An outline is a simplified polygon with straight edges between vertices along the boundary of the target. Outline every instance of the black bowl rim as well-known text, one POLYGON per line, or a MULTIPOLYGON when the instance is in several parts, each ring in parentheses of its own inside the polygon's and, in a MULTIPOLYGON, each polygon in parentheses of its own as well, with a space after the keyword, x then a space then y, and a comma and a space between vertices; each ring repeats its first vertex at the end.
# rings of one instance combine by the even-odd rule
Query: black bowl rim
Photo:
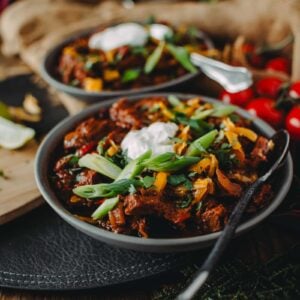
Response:
MULTIPOLYGON (((116 234, 79 220, 63 207, 50 184, 47 172, 52 150, 58 147, 65 133, 71 129, 82 120, 96 112, 102 107, 107 107, 120 98, 107 100, 93 105, 85 109, 76 115, 68 117, 51 130, 41 144, 36 155, 35 166, 35 177, 37 185, 42 195, 49 205, 66 221, 74 227, 83 232, 95 238, 110 244, 114 244, 121 247, 126 248, 151 252, 169 252, 186 251, 190 249, 202 248, 213 242, 220 236, 221 232, 217 232, 204 235, 182 238, 165 238, 159 239, 151 238, 145 239, 137 237, 120 234, 116 234)), ((281 203, 288 192, 292 182, 293 174, 293 165, 290 151, 284 165, 286 175, 282 177, 283 184, 269 205, 257 214, 245 221, 237 228, 236 233, 238 235, 250 229, 270 215, 281 203)), ((192 94, 168 93, 152 93, 150 94, 137 95, 128 98, 129 101, 135 101, 144 97, 150 97, 174 95, 183 99, 188 99, 194 97, 201 97, 205 102, 216 103, 221 103, 217 100, 204 96, 192 94)), ((256 128, 268 137, 274 134, 275 130, 262 120, 255 118, 243 109, 236 107, 237 113, 246 118, 252 120, 256 128)))
MULTIPOLYGON (((89 102, 88 98, 93 98, 97 97, 102 98, 108 98, 148 93, 173 87, 177 85, 190 80, 196 77, 201 74, 200 68, 197 73, 188 73, 184 75, 166 82, 160 84, 143 87, 136 89, 119 90, 113 91, 92 92, 88 92, 83 89, 77 87, 73 87, 63 83, 54 77, 51 72, 49 65, 51 62, 55 61, 58 54, 64 46, 78 38, 86 35, 92 32, 98 27, 90 27, 90 28, 77 31, 72 34, 68 37, 57 44, 48 51, 44 57, 41 64, 40 69, 40 73, 43 79, 51 85, 59 90, 69 94, 75 95, 85 101, 89 102)), ((209 39, 210 43, 213 42, 209 39)))

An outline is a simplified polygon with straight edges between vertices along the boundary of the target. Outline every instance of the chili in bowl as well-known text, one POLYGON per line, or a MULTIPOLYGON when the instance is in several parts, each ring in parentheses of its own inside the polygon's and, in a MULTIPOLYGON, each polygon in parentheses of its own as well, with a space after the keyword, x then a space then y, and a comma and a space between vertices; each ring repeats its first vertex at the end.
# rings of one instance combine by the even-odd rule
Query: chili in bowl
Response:
MULTIPOLYGON (((277 146, 267 137, 272 135, 273 130, 261 120, 252 121, 250 115, 238 108, 222 104, 208 98, 191 95, 156 94, 105 102, 89 108, 78 115, 67 120, 53 130, 40 148, 36 163, 36 175, 39 188, 50 205, 68 222, 80 230, 98 239, 118 246, 147 251, 183 251, 207 246, 215 240, 226 223, 231 212, 244 190, 258 178, 269 153, 277 146)), ((237 232, 240 233, 250 228, 270 214, 283 199, 291 182, 291 161, 290 156, 286 163, 281 177, 276 179, 283 188, 279 189, 272 183, 265 184, 252 200, 244 219, 237 232)))
POLYGON ((115 25, 110 27, 98 28, 78 33, 64 41, 49 52, 46 56, 42 66, 42 74, 45 80, 56 88, 87 101, 96 100, 100 98, 148 92, 160 89, 172 88, 193 78, 200 72, 190 61, 190 53, 194 52, 209 56, 215 53, 212 42, 204 33, 193 27, 175 27, 165 23, 156 23, 146 24, 129 22, 115 25))

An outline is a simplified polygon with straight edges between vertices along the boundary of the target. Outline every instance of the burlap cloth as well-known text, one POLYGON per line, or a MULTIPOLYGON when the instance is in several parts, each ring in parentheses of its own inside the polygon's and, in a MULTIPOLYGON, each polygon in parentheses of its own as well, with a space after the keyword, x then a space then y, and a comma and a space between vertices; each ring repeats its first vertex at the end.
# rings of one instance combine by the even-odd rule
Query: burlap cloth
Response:
POLYGON ((168 3, 157 1, 150 3, 140 4, 131 9, 126 9, 118 3, 112 1, 108 1, 94 5, 87 3, 63 0, 25 0, 17 2, 4 11, 0 21, 0 31, 2 38, 2 53, 8 56, 17 55, 35 71, 39 72, 40 64, 45 53, 57 43, 72 33, 85 28, 131 20, 135 21, 142 20, 152 15, 160 19, 168 21, 174 24, 184 24, 197 26, 213 37, 221 37, 233 39, 240 35, 251 41, 270 44, 281 40, 292 32, 294 38, 291 80, 300 80, 300 0, 231 0, 214 3, 204 3, 184 1, 179 3, 168 3))

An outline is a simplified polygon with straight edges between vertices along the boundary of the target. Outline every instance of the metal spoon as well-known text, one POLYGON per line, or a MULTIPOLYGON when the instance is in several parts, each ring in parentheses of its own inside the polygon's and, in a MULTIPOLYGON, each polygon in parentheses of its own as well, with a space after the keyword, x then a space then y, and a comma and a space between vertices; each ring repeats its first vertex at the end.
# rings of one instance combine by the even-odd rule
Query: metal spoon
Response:
POLYGON ((255 181, 246 191, 235 207, 225 227, 210 253, 200 269, 196 274, 194 278, 184 291, 183 291, 177 296, 176 300, 189 300, 193 298, 206 281, 210 274, 213 270, 227 246, 234 235, 237 227, 246 208, 258 188, 269 179, 283 162, 288 152, 289 142, 290 138, 286 130, 280 130, 271 138, 275 145, 275 151, 270 152, 269 163, 266 165, 264 174, 255 181))
MULTIPOLYGON (((247 68, 243 67, 238 67, 232 66, 196 53, 191 53, 191 60, 193 64, 201 69, 204 74, 213 80, 217 82, 222 86, 228 91, 233 93, 241 91, 251 86, 253 82, 252 75, 247 68)), ((166 34, 173 30, 166 25, 160 24, 155 24, 155 31, 151 32, 150 33, 152 37, 158 40, 164 39, 166 34)), ((199 37, 203 37, 200 31, 199 32, 199 37)))

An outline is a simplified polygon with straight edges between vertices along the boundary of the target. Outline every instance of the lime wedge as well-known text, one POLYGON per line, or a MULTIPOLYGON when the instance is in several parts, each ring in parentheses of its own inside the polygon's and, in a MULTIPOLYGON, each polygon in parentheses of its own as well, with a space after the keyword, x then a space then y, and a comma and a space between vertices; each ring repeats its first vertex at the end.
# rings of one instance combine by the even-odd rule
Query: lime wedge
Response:
POLYGON ((16 149, 21 147, 24 145, 34 137, 35 133, 33 129, 17 124, 4 118, 0 116, 0 146, 7 149, 16 149))

